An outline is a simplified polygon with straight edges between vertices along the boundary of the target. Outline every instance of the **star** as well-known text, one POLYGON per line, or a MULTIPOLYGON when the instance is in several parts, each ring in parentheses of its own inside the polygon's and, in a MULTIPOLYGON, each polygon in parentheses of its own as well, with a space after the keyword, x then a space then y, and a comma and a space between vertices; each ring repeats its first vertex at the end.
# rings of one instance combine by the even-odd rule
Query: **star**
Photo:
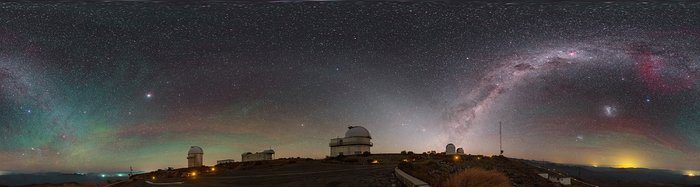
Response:
POLYGON ((192 145, 202 146, 211 158, 257 150, 276 142, 289 143, 286 149, 313 147, 302 151, 280 151, 280 156, 323 158, 327 153, 326 140, 342 135, 346 128, 337 124, 366 124, 377 146, 375 152, 410 149, 417 151, 441 149, 449 140, 473 154, 493 154, 489 149, 499 147, 498 134, 513 157, 566 160, 579 164, 616 165, 616 156, 631 156, 651 168, 700 169, 694 153, 700 153, 699 130, 696 124, 700 124, 699 77, 700 42, 696 42, 699 19, 692 13, 700 6, 691 4, 666 8, 634 3, 609 5, 568 3, 553 6, 548 3, 516 6, 468 4, 455 8, 418 4, 405 5, 387 2, 369 6, 348 6, 344 4, 290 4, 280 7, 221 4, 207 11, 191 11, 192 7, 168 6, 172 11, 156 11, 163 5, 143 4, 110 9, 99 6, 36 5, 19 3, 1 7, 0 16, 9 18, 0 34, 0 137, 0 155, 17 157, 0 167, 30 171, 106 170, 121 171, 127 163, 136 167, 185 166, 182 154, 192 145), (152 11, 153 16, 133 15, 134 11, 152 11), (557 154, 564 145, 571 154, 557 154), (670 15, 660 19, 647 19, 659 14, 670 15), (56 7, 70 10, 65 13, 53 11, 56 7), (72 28, 76 22, 89 30, 72 28), (217 146, 221 142, 233 142, 232 146, 217 146), (113 23, 126 23, 125 27, 112 27, 113 23), (317 136, 313 132, 336 132, 317 136), (339 18, 332 12, 345 12, 339 18), (134 157, 167 159, 128 159, 134 157), (119 151, 136 146, 132 151, 119 151))

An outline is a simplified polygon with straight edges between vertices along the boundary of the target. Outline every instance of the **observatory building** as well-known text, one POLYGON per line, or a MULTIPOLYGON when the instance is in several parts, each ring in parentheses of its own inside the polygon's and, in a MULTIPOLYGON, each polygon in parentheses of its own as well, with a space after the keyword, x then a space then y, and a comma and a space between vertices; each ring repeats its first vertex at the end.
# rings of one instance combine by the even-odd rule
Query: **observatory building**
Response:
POLYGON ((217 165, 221 164, 234 163, 235 163, 235 160, 233 159, 227 159, 223 160, 217 160, 217 165))
POLYGON ((337 138, 331 139, 329 144, 330 148, 330 156, 335 157, 341 155, 357 155, 362 154, 365 152, 370 152, 370 148, 374 145, 370 142, 371 138, 369 131, 365 128, 361 126, 349 126, 344 138, 337 138))
POLYGON ((268 160, 272 160, 273 158, 273 154, 275 154, 274 150, 270 149, 259 152, 254 153, 248 152, 244 153, 240 156, 242 157, 242 162, 253 161, 268 160))
POLYGON ((188 167, 201 167, 203 164, 203 151, 201 147, 197 146, 191 146, 188 152, 187 161, 188 159, 188 167))
POLYGON ((456 150, 457 154, 462 155, 464 155, 464 151, 463 148, 457 148, 457 152, 456 150))
POLYGON ((445 153, 447 154, 445 155, 451 155, 455 154, 455 145, 451 143, 449 143, 450 144, 447 144, 445 153))

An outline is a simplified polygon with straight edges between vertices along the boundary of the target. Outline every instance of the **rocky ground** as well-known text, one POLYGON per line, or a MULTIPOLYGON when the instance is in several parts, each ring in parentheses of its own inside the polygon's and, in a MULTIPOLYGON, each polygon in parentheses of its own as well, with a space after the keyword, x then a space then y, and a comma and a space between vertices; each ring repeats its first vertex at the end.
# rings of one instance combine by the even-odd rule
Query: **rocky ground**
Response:
MULTIPOLYGON (((437 154, 430 155, 424 154, 410 156, 398 165, 400 169, 420 179, 425 181, 434 186, 439 186, 451 176, 456 173, 468 168, 481 168, 487 170, 492 170, 500 172, 509 178, 512 186, 558 186, 558 183, 553 183, 537 175, 537 173, 548 173, 540 168, 534 167, 522 161, 500 156, 464 155, 456 156, 452 156, 437 154)), ((574 186, 582 186, 582 184, 574 183, 574 186)))

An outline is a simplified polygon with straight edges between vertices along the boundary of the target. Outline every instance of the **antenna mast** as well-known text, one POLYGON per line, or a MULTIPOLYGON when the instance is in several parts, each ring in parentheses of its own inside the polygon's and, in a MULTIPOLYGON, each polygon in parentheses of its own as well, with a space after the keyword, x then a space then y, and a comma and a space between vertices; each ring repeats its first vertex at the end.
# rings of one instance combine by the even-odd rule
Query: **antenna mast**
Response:
POLYGON ((502 145, 502 124, 499 120, 499 141, 500 155, 502 155, 504 151, 503 152, 502 145))

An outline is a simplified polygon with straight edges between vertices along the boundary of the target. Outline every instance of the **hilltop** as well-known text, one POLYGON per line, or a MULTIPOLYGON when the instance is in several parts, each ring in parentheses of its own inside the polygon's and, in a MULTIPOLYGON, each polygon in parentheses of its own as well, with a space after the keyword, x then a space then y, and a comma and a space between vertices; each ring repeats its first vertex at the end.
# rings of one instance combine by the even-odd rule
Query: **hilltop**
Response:
MULTIPOLYGON (((183 183, 172 186, 322 186, 402 186, 394 173, 394 169, 398 167, 413 172, 420 168, 423 163, 436 163, 441 167, 450 169, 435 168, 441 172, 430 171, 434 179, 442 179, 466 166, 483 168, 490 170, 494 169, 503 173, 514 186, 528 186, 532 185, 545 186, 554 186, 555 184, 537 175, 540 169, 519 160, 502 157, 492 157, 477 155, 463 155, 458 162, 454 162, 451 156, 436 154, 374 154, 367 156, 345 156, 320 160, 297 158, 286 158, 274 160, 230 163, 207 167, 187 168, 168 170, 161 170, 132 176, 131 181, 114 185, 131 187, 142 186, 151 186, 147 183, 183 183)), ((428 176, 419 176, 430 182, 437 183, 428 176)))

